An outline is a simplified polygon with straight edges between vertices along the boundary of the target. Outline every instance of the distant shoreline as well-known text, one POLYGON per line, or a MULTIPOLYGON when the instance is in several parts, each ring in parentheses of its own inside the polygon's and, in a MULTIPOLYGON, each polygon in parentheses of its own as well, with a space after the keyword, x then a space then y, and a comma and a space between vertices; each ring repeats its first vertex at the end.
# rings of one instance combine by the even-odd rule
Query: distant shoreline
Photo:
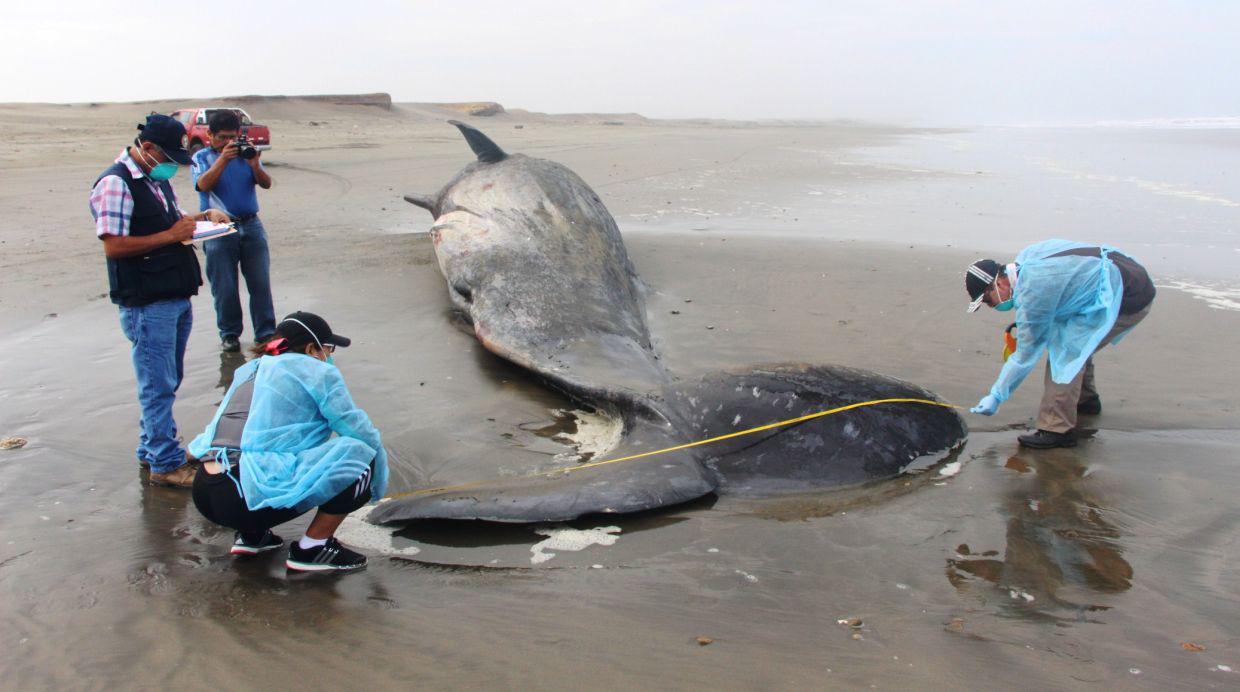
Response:
POLYGON ((375 92, 359 94, 251 95, 197 97, 178 97, 129 101, 95 101, 49 102, 22 101, 0 102, 0 108, 93 108, 123 106, 138 106, 170 111, 189 103, 208 107, 233 105, 242 106, 283 103, 302 103, 336 106, 361 106, 391 111, 400 108, 429 109, 476 117, 513 116, 528 116, 570 120, 579 119, 597 120, 610 126, 648 122, 692 124, 697 125, 708 124, 776 127, 819 126, 825 125, 863 129, 908 129, 914 131, 954 131, 970 127, 965 125, 937 127, 844 117, 809 118, 805 117, 735 119, 704 116, 676 118, 656 118, 633 112, 561 112, 551 113, 506 107, 494 101, 442 102, 394 101, 388 92, 375 92))

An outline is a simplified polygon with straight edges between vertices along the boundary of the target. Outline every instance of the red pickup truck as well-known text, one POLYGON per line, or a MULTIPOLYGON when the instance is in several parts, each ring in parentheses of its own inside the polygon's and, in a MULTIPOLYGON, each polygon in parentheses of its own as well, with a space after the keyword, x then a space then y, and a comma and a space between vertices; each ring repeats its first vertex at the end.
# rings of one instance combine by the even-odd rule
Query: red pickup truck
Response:
MULTIPOLYGON (((183 123, 188 135, 190 153, 195 153, 209 144, 208 121, 212 113, 217 110, 226 110, 223 108, 192 108, 176 110, 170 116, 183 123)), ((251 143, 259 150, 266 150, 271 148, 269 128, 265 125, 255 124, 247 113, 239 107, 226 109, 237 112, 241 120, 241 131, 247 135, 251 143)))

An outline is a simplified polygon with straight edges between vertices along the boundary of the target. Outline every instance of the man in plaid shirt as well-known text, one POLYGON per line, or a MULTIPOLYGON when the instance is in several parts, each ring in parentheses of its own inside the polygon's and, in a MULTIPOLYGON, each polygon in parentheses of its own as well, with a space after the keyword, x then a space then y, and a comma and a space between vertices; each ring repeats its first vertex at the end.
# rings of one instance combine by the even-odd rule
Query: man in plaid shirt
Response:
POLYGON ((184 353, 192 323, 189 297, 196 294, 202 278, 193 246, 182 243, 191 239, 198 219, 227 223, 227 216, 214 210, 190 216, 179 208, 175 192, 168 182, 180 166, 190 164, 183 124, 167 116, 151 114, 139 128, 141 134, 96 181, 90 197, 90 207, 106 258, 111 300, 118 305, 122 328, 130 343, 142 414, 137 457, 140 464, 149 466, 151 483, 191 488, 195 469, 178 440, 172 407, 183 373, 184 353))

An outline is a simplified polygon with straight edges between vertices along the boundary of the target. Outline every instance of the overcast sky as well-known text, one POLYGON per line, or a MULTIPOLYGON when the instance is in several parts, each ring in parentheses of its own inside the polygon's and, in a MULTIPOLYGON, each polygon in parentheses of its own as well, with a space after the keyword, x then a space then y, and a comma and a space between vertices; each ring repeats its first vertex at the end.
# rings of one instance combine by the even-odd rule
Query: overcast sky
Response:
POLYGON ((935 124, 1063 122, 1170 117, 1240 116, 1240 1, 962 1, 656 2, 650 0, 478 2, 84 2, 62 0, 6 4, 0 29, 0 101, 80 102, 233 95, 387 92, 397 101, 495 100, 508 107, 550 112, 638 112, 651 117, 806 118, 849 117, 935 124))

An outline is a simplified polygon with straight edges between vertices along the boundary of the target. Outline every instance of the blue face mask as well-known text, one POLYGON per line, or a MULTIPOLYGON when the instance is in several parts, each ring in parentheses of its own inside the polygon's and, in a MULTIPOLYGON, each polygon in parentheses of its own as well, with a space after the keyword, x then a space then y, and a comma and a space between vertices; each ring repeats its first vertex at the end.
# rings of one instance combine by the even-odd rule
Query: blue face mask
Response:
MULTIPOLYGON (((151 179, 160 182, 168 180, 175 176, 179 169, 178 163, 170 161, 164 162, 152 165, 151 169, 146 175, 151 179)), ((148 158, 144 150, 139 148, 144 161, 150 166, 152 162, 148 158)))
POLYGON ((334 359, 333 355, 328 355, 328 356, 325 361, 326 363, 330 365, 334 365, 334 359))
POLYGON ((178 163, 170 162, 164 162, 155 166, 148 174, 151 179, 157 181, 166 181, 175 176, 179 169, 178 163))
MULTIPOLYGON (((1014 292, 1014 287, 1009 287, 1010 294, 1008 299, 1002 301, 994 305, 994 309, 1001 312, 1005 312, 1013 310, 1017 305, 1014 292)), ((998 297, 997 292, 995 297, 998 297)), ((996 292, 998 289, 996 286, 996 292)))

